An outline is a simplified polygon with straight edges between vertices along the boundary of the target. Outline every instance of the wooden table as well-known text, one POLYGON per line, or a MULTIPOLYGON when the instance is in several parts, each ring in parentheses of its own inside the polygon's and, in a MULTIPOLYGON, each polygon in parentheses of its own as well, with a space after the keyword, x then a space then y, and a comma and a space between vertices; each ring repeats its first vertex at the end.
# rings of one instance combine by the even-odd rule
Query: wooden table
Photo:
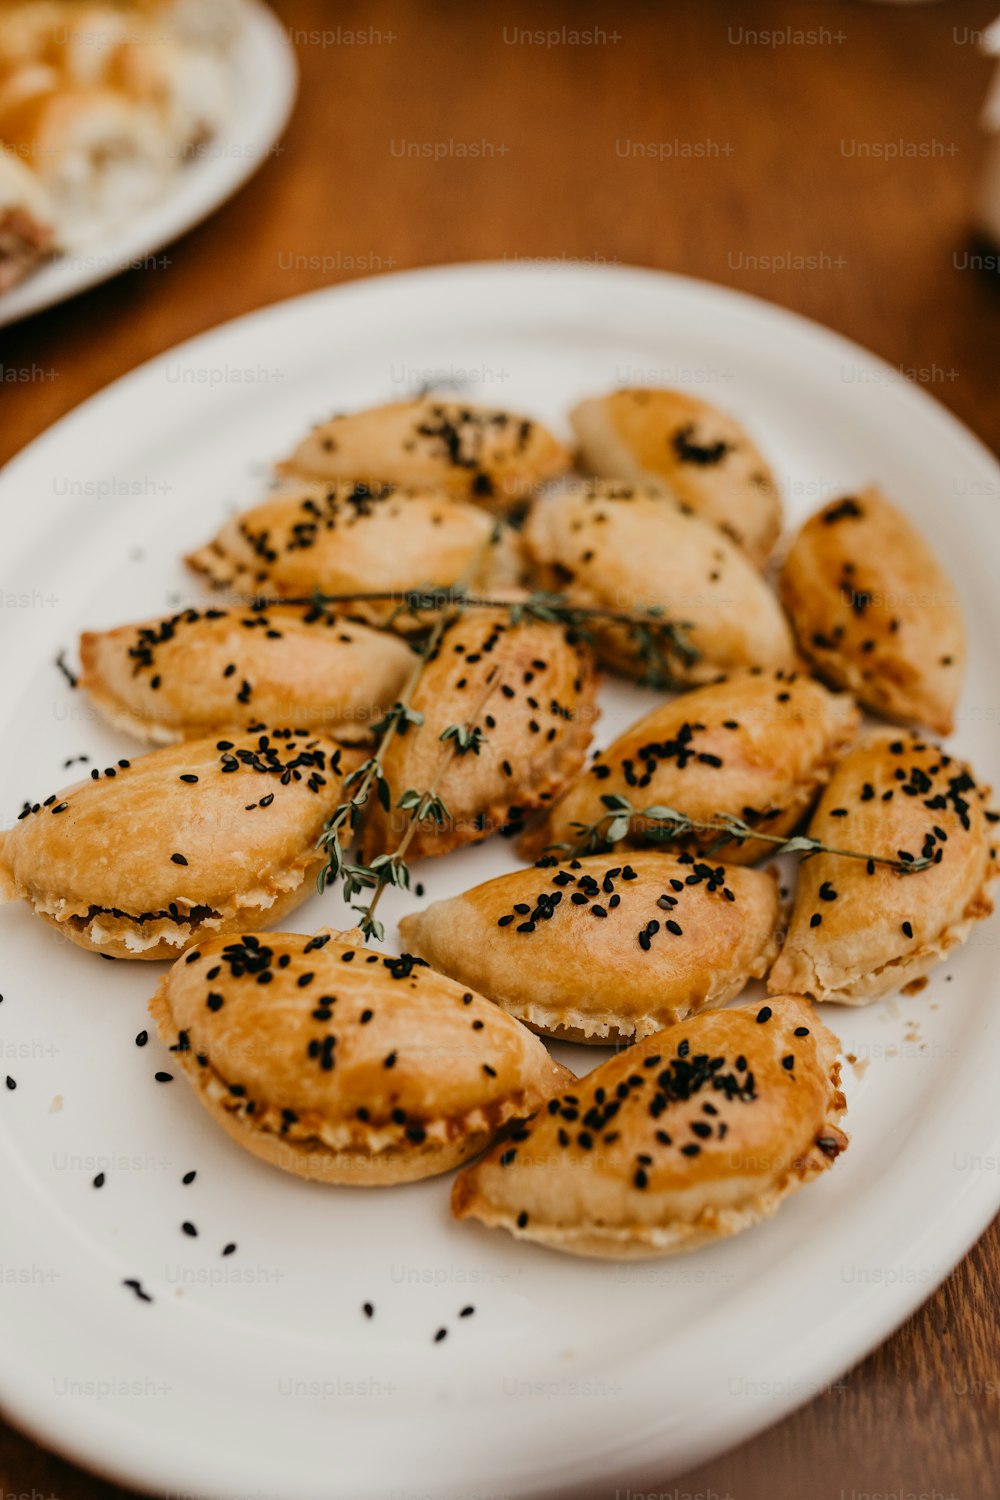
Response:
MULTIPOLYGON (((550 257, 650 265, 738 286, 801 311, 855 338, 920 379, 993 448, 1000 446, 1000 276, 970 268, 970 205, 982 148, 975 121, 989 73, 973 42, 997 0, 908 7, 762 0, 755 5, 676 0, 670 6, 627 0, 580 15, 572 4, 477 6, 454 0, 399 0, 391 6, 280 0, 275 6, 296 37, 303 76, 301 103, 282 147, 249 187, 211 221, 165 252, 168 264, 128 275, 0 335, 0 364, 39 371, 34 380, 3 385, 0 400, 0 461, 81 400, 151 355, 238 313, 364 272, 483 258, 550 257), (494 153, 478 161, 401 158, 399 142, 492 142, 494 153), (519 30, 596 28, 591 44, 544 46, 517 39, 519 30), (930 148, 892 161, 858 152, 854 142, 930 148), (308 36, 339 27, 342 40, 326 46, 308 36), (786 45, 763 45, 759 33, 790 32, 786 45), (346 43, 349 31, 369 33, 367 45, 346 43)), ((1000 1268, 1000 1231, 996 1225, 910 1323, 834 1388, 746 1446, 684 1477, 663 1475, 663 1500, 689 1492, 713 1500, 861 1500, 867 1491, 984 1500, 1000 1495, 996 1286, 1000 1268)), ((110 1497, 117 1492, 0 1426, 0 1496, 110 1497)))

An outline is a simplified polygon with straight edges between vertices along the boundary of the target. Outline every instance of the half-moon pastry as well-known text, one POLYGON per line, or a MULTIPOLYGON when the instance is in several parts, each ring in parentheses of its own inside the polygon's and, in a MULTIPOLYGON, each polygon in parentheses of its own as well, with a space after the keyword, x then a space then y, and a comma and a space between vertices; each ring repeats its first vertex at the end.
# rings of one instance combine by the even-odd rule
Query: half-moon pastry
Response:
POLYGON ((950 734, 962 684, 966 652, 964 623, 955 588, 913 524, 890 504, 876 487, 829 504, 805 523, 794 542, 780 574, 779 588, 804 652, 825 679, 850 689, 864 705, 891 719, 928 726, 940 734, 950 734))
POLYGON ((322 610, 286 606, 266 609, 189 608, 171 616, 81 636, 82 686, 112 724, 144 739, 165 744, 208 735, 255 721, 312 726, 346 741, 363 740, 396 699, 415 658, 398 635, 373 629, 322 610))
POLYGON ((445 1172, 481 1150, 503 1124, 537 1107, 556 1087, 566 1086, 573 1075, 551 1060, 541 1042, 502 1011, 408 955, 393 958, 361 947, 358 933, 322 932, 315 936, 268 932, 201 940, 167 973, 149 1007, 160 1033, 206 1109, 233 1139, 259 1158, 305 1178, 357 1186, 386 1186, 445 1172))
MULTIPOLYGON (((629 611, 661 610, 665 622, 688 625, 688 638, 698 657, 689 663, 681 656, 671 663, 673 680, 700 684, 739 667, 790 667, 797 659, 791 630, 776 597, 744 554, 712 524, 688 513, 667 495, 650 486, 596 481, 584 487, 541 498, 532 508, 524 530, 525 546, 543 586, 564 593, 573 604, 629 611)), ((647 678, 649 665, 640 639, 621 626, 594 626, 600 657, 611 667, 632 677, 647 678)))
POLYGON ((847 1105, 840 1089, 839 1042, 807 1004, 794 997, 780 997, 767 1004, 709 1012, 646 1038, 551 1098, 547 1106, 509 1132, 454 1182, 452 1212, 548 1247, 584 1256, 627 1259, 679 1253, 737 1233, 772 1215, 784 1199, 824 1172, 848 1143, 839 1126, 847 1105))
POLYGON ((33 173, 10 151, 0 148, 0 294, 14 286, 37 267, 53 251, 55 240, 53 210, 46 193, 33 173))
POLYGON ((769 978, 769 988, 811 995, 819 1000, 858 1005, 920 981, 938 962, 967 938, 974 924, 992 912, 989 885, 996 872, 986 789, 978 786, 969 767, 930 742, 885 730, 869 738, 843 761, 825 790, 809 826, 809 835, 830 846, 906 863, 929 858, 930 866, 905 875, 885 865, 824 853, 809 857, 800 867, 793 913, 784 946, 769 978))
POLYGON ((599 855, 557 864, 555 860, 493 879, 400 920, 401 940, 441 972, 472 987, 541 1033, 579 1042, 623 1044, 641 1038, 704 1009, 726 1004, 753 978, 764 977, 775 955, 779 907, 776 879, 762 871, 699 861, 692 855, 645 851, 627 856, 599 855))
POLYGON ((659 481, 696 514, 721 528, 760 565, 768 558, 781 529, 781 503, 776 483, 768 464, 747 432, 727 414, 688 394, 661 388, 628 388, 582 402, 569 415, 579 439, 585 467, 600 477, 629 481, 659 481))
MULTIPOLYGON (((470 574, 473 587, 491 582, 493 522, 480 508, 440 492, 348 483, 302 486, 278 492, 255 507, 227 521, 214 540, 187 558, 189 564, 215 585, 246 594, 307 597, 318 591, 331 594, 376 593, 451 587, 470 574)), ((349 611, 378 623, 394 617, 392 603, 352 604, 349 611)), ((395 622, 402 628, 414 625, 414 617, 406 613, 395 622)))
POLYGON ((490 509, 503 510, 535 493, 541 484, 570 468, 570 454, 540 422, 513 413, 450 399, 430 396, 337 416, 313 429, 282 467, 287 472, 319 480, 359 480, 366 483, 388 482, 414 486, 434 486, 474 500, 490 509))
MULTIPOLYGON (((849 695, 834 694, 802 673, 748 671, 675 699, 650 712, 592 760, 539 826, 527 830, 520 845, 525 856, 536 857, 555 844, 580 849, 581 827, 610 823, 611 814, 602 799, 609 795, 627 797, 636 808, 670 807, 695 820, 711 820, 725 813, 771 835, 786 835, 793 829, 854 739, 860 716, 849 695)), ((737 843, 706 833, 669 847, 709 849, 728 863, 750 863, 770 851, 762 840, 737 843)), ((632 818, 628 843, 647 843, 648 821, 632 818)))
POLYGON ((448 628, 411 698, 411 708, 423 716, 423 723, 394 738, 383 758, 383 768, 394 799, 390 810, 371 804, 361 837, 368 858, 396 849, 410 816, 395 805, 406 790, 437 791, 446 806, 447 819, 421 821, 409 847, 412 857, 442 854, 504 828, 518 827, 523 818, 557 796, 582 766, 596 716, 596 687, 589 650, 564 626, 527 617, 515 624, 501 610, 468 610, 448 628), (457 737, 441 738, 453 725, 474 732, 474 745, 464 751, 457 737))
POLYGON ((38 915, 77 945, 114 958, 170 959, 197 938, 240 931, 249 920, 275 921, 307 898, 324 856, 315 846, 327 818, 343 798, 343 777, 357 763, 331 741, 308 730, 260 728, 229 739, 203 739, 168 747, 91 772, 90 779, 24 808, 13 828, 0 836, 0 900, 24 899, 38 915))

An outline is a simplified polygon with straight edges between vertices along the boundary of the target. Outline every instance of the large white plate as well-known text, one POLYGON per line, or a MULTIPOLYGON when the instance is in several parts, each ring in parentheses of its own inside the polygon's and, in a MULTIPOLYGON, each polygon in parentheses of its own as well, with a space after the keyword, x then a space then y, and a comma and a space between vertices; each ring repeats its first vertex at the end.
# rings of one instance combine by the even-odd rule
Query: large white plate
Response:
POLYGON ((297 74, 294 51, 279 21, 261 0, 244 0, 245 20, 232 55, 235 85, 233 110, 221 134, 175 176, 167 193, 115 228, 52 260, 0 299, 0 327, 55 304, 129 269, 141 269, 156 253, 210 215, 229 198, 265 163, 284 130, 295 98, 297 74))
MULTIPOLYGON (((6 1321, 0 1347, 0 1397, 10 1418, 82 1463, 159 1493, 314 1500, 606 1494, 612 1482, 640 1491, 771 1422, 835 1377, 897 1325, 948 1272, 998 1208, 1000 1027, 994 971, 998 929, 986 924, 920 996, 828 1015, 861 1065, 847 1071, 853 1146, 834 1171, 749 1234, 686 1258, 628 1266, 572 1261, 448 1219, 448 1180, 372 1192, 311 1186, 251 1159, 215 1129, 182 1080, 163 1087, 152 1076, 171 1061, 156 1040, 134 1046, 161 965, 104 963, 67 945, 18 906, 0 912, 0 1049, 17 1090, 0 1089, 0 1160, 5 1164, 0 1249, 6 1321), (156 1300, 141 1304, 121 1283, 138 1276, 156 1300)), ((63 760, 83 752, 101 765, 136 748, 99 724, 52 664, 79 630, 155 613, 196 592, 177 555, 262 491, 269 463, 325 412, 395 397, 427 380, 463 378, 476 394, 535 411, 563 429, 567 405, 584 394, 638 379, 685 385, 745 418, 775 463, 794 520, 834 493, 878 477, 925 531, 962 588, 971 634, 971 669, 956 742, 995 785, 1000 779, 995 678, 1000 473, 993 459, 942 408, 859 348, 786 312, 725 290, 643 271, 476 266, 411 273, 314 294, 232 323, 149 364, 74 412, 12 464, 0 482, 4 817, 69 781, 63 760)), ((514 862, 511 846, 497 840, 420 869, 429 898, 455 891, 514 862)), ((639 688, 606 689, 603 741, 651 701, 639 688)), ((298 913, 300 930, 344 922, 337 892, 298 913)), ((595 1054, 564 1047, 582 1071, 595 1054)))

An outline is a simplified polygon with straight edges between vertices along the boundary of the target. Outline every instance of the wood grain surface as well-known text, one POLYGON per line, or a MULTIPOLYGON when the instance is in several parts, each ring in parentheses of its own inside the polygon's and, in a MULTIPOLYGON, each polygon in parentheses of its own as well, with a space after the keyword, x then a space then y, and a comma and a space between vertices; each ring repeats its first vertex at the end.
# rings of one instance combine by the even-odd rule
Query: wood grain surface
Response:
MULTIPOLYGON (((250 309, 356 275, 450 261, 538 257, 645 264, 737 286, 805 313, 861 342, 926 386, 994 449, 1000 446, 1000 274, 977 268, 972 209, 982 146, 976 119, 990 73, 974 42, 997 0, 924 5, 622 0, 610 6, 402 0, 388 6, 276 0, 276 9, 296 42, 302 73, 302 98, 285 140, 246 191, 152 265, 0 333, 0 369, 30 374, 0 383, 0 462, 109 381, 177 342, 250 309), (520 34, 564 29, 568 35, 551 46, 520 34), (488 148, 475 160, 454 153, 473 141, 488 148), (574 45, 568 33, 588 27, 593 39, 574 45), (895 145, 894 160, 869 148, 895 145)), ((1000 1350, 997 1333, 1000 1232, 997 1223, 910 1323, 841 1381, 755 1440, 684 1477, 665 1473, 655 1489, 623 1472, 616 1500, 725 1500, 907 1500, 991 1500, 1000 1495, 1000 1350)), ((0 1425, 0 1499, 105 1500, 119 1493, 0 1425)))

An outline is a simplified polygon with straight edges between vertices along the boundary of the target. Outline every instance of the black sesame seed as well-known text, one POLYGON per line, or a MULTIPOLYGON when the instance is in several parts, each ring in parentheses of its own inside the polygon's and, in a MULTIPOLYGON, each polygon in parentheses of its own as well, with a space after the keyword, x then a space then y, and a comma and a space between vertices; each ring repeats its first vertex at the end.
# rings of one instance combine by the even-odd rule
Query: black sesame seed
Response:
POLYGON ((135 1038, 135 1046, 142 1047, 146 1045, 148 1040, 148 1031, 142 1029, 135 1038))
POLYGON ((768 1006, 763 1006, 757 1014, 756 1019, 759 1024, 765 1023, 772 1017, 772 1009, 768 1006))
POLYGON ((190 1237, 197 1237, 198 1232, 196 1226, 189 1221, 184 1221, 181 1226, 183 1233, 190 1237))

